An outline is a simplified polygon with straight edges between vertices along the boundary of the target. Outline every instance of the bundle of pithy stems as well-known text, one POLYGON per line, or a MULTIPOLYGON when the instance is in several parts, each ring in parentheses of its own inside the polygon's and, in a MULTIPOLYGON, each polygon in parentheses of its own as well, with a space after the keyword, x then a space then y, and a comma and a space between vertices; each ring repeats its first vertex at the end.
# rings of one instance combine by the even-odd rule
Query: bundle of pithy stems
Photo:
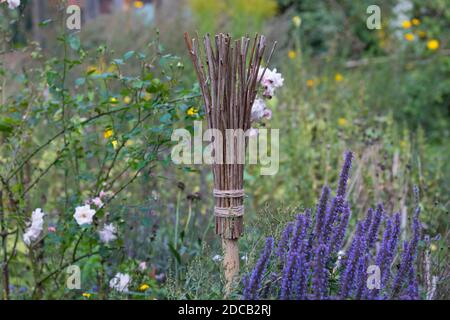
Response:
MULTIPOLYGON (((201 45, 198 33, 193 39, 185 32, 185 40, 199 83, 204 102, 206 117, 209 129, 216 129, 221 132, 222 141, 213 136, 213 162, 212 167, 214 183, 215 219, 216 233, 222 237, 223 241, 225 276, 227 283, 227 293, 231 290, 232 283, 239 270, 239 253, 237 241, 242 234, 244 229, 243 219, 244 207, 244 173, 245 151, 248 138, 243 138, 238 134, 233 134, 230 142, 226 130, 231 129, 235 132, 240 129, 246 134, 251 127, 251 110, 258 91, 259 84, 267 68, 261 68, 263 57, 266 50, 266 38, 261 35, 255 35, 253 41, 247 36, 233 40, 229 34, 219 33, 212 41, 209 34, 205 35, 201 45)), ((268 58, 269 62, 276 45, 275 42, 268 58)))

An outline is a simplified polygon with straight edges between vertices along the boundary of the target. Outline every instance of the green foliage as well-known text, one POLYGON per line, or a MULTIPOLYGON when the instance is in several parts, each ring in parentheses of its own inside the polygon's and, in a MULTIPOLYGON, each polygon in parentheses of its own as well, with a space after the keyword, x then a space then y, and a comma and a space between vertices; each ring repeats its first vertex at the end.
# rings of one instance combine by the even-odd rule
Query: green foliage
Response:
MULTIPOLYGON (((192 0, 188 2, 189 13, 171 8, 177 19, 157 18, 161 32, 152 32, 150 26, 132 12, 100 17, 86 24, 80 33, 65 34, 57 30, 62 21, 52 18, 40 24, 49 35, 46 49, 24 38, 26 28, 22 13, 2 8, 0 27, 1 46, 0 75, 1 96, 0 117, 0 211, 5 219, 3 230, 8 232, 6 253, 0 250, 0 258, 9 257, 10 297, 20 299, 42 298, 93 299, 120 298, 147 299, 218 299, 223 297, 222 265, 212 258, 221 254, 220 244, 214 235, 211 192, 213 177, 208 166, 173 166, 170 157, 170 136, 174 128, 192 129, 192 120, 203 120, 204 112, 192 71, 188 66, 181 29, 198 29, 201 34, 228 31, 235 35, 264 31, 280 43, 271 64, 283 74, 285 86, 277 97, 268 102, 274 117, 261 125, 280 130, 280 167, 275 176, 259 176, 259 166, 247 166, 245 171, 246 207, 246 233, 240 241, 241 269, 243 273, 253 268, 264 238, 270 236, 279 237, 281 226, 306 207, 313 207, 323 183, 334 185, 343 150, 351 149, 356 155, 348 198, 356 212, 365 212, 370 204, 384 202, 388 212, 406 211, 412 185, 420 186, 425 236, 442 238, 421 244, 421 264, 425 254, 431 254, 432 274, 444 280, 449 268, 442 265, 448 254, 448 241, 449 117, 448 110, 449 90, 448 23, 450 14, 445 1, 416 2, 407 19, 420 18, 420 24, 407 29, 397 26, 392 3, 381 2, 383 28, 375 32, 365 28, 367 1, 273 1, 214 1, 192 0), (90 226, 79 226, 73 218, 75 208, 98 196, 102 190, 111 192, 90 226), (47 213, 43 235, 28 248, 22 237, 33 210, 40 207, 47 213), (82 269, 82 289, 73 291, 66 288, 67 266, 74 263, 82 269), (128 294, 109 289, 109 281, 118 271, 132 276, 128 294), (118 228, 118 239, 108 244, 101 242, 97 233, 107 223, 112 223, 118 228), (439 49, 428 49, 428 41, 439 40, 439 49), (160 37, 174 50, 177 55, 169 54, 161 42, 160 37), (301 17, 301 26, 293 24, 292 16, 301 17), (404 39, 406 33, 414 33, 414 42, 404 39), (148 264, 144 271, 138 266, 142 261, 148 264)), ((444 281, 438 283, 438 297, 446 297, 444 281)), ((241 287, 238 282, 231 298, 240 298, 241 287)), ((421 278, 425 278, 422 263, 419 267, 421 278)))
MULTIPOLYGON (((163 52, 157 40, 150 42, 145 51, 129 51, 118 57, 104 45, 90 50, 84 47, 77 33, 61 35, 58 39, 62 56, 47 57, 39 47, 30 47, 24 52, 31 57, 28 70, 18 74, 6 65, 1 65, 2 83, 2 104, 0 116, 1 207, 2 232, 11 232, 4 241, 7 245, 1 255, 12 255, 10 279, 12 287, 10 295, 20 295, 14 288, 21 286, 21 295, 28 298, 82 298, 80 291, 70 291, 65 286, 65 269, 72 264, 80 265, 82 272, 82 292, 89 292, 93 298, 104 297, 109 288, 108 281, 118 271, 136 274, 130 288, 132 296, 150 298, 159 296, 158 285, 153 276, 137 271, 137 261, 148 259, 149 252, 130 257, 124 253, 135 235, 122 239, 132 225, 132 220, 123 217, 131 212, 129 208, 117 206, 132 192, 134 182, 148 183, 148 173, 157 165, 163 149, 169 145, 173 123, 179 119, 179 105, 190 101, 190 90, 180 90, 177 78, 182 65, 177 57, 163 52), (97 208, 93 225, 79 226, 73 216, 76 207, 100 195, 103 189, 109 195, 103 196, 104 206, 97 208), (29 224, 32 209, 42 207, 46 215, 44 228, 51 227, 29 246, 23 245, 22 236, 29 224), (98 233, 105 223, 114 223, 120 238, 110 244, 104 244, 99 239, 98 233), (141 283, 149 284, 151 288, 139 293, 141 283), (139 71, 134 73, 127 71, 129 62, 139 71)), ((155 220, 144 217, 141 222, 147 231, 155 227, 155 220)), ((3 286, 4 297, 7 291, 3 286)))
POLYGON ((229 1, 223 0, 214 1, 202 0, 190 0, 189 4, 195 18, 196 25, 199 31, 203 34, 207 33, 224 32, 225 30, 235 36, 240 36, 257 32, 261 32, 264 22, 273 17, 277 11, 277 5, 275 0, 251 0, 245 1, 233 0, 229 1))

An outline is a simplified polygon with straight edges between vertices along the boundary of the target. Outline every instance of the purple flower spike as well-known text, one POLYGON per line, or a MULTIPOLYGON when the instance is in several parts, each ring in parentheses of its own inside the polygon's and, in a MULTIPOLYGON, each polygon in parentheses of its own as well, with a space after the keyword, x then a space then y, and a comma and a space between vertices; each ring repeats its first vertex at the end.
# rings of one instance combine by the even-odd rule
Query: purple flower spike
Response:
POLYGON ((277 254, 276 252, 277 255, 283 263, 284 264, 286 257, 286 253, 288 249, 289 240, 292 234, 294 228, 294 224, 293 222, 289 222, 284 229, 280 239, 278 243, 277 254))
POLYGON ((340 219, 338 226, 334 229, 333 235, 331 239, 330 244, 329 251, 330 249, 330 254, 334 254, 341 250, 342 245, 344 241, 346 231, 351 214, 350 208, 348 203, 345 203, 343 207, 343 212, 340 219))
POLYGON ((298 253, 293 251, 289 253, 288 260, 283 270, 282 279, 280 298, 283 300, 286 300, 291 299, 292 295, 293 287, 292 288, 293 278, 295 273, 295 269, 298 259, 298 253))
POLYGON ((367 234, 367 245, 368 249, 372 248, 377 240, 378 236, 379 228, 383 214, 384 210, 383 206, 379 203, 376 210, 370 225, 370 229, 365 231, 369 234, 367 234))
POLYGON ((358 222, 357 229, 351 244, 345 263, 345 267, 343 275, 341 281, 341 287, 340 294, 342 298, 348 297, 352 292, 354 288, 355 278, 355 274, 357 270, 357 266, 361 251, 362 246, 364 245, 363 240, 365 238, 363 222, 358 222))
POLYGON ((323 236, 322 242, 324 242, 328 245, 330 245, 330 239, 332 236, 333 227, 338 217, 338 214, 342 214, 343 208, 344 199, 339 196, 337 196, 332 199, 330 209, 327 211, 327 215, 325 221, 325 227, 323 233, 322 232, 323 236))
POLYGON ((374 211, 373 208, 369 208, 367 214, 366 219, 364 221, 364 230, 366 230, 366 232, 369 232, 371 224, 372 224, 372 220, 374 215, 374 211))
POLYGON ((259 298, 258 294, 260 289, 261 289, 261 285, 263 277, 268 265, 271 253, 273 249, 274 242, 273 238, 270 237, 266 239, 266 244, 263 253, 260 257, 250 277, 251 278, 246 281, 246 285, 244 289, 244 299, 249 300, 257 299, 259 298))
POLYGON ((347 151, 344 156, 344 164, 341 171, 337 190, 336 195, 345 198, 345 196, 349 175, 351 168, 353 156, 353 152, 347 151))
POLYGON ((306 255, 304 251, 300 256, 298 260, 297 266, 298 280, 297 295, 297 299, 301 300, 305 300, 307 292, 308 288, 308 282, 309 266, 306 261, 306 255))
POLYGON ((359 252, 360 256, 359 256, 356 268, 356 275, 355 282, 356 288, 355 299, 361 299, 365 290, 367 286, 367 276, 366 272, 368 263, 368 253, 366 247, 366 240, 363 235, 360 240, 360 247, 359 252))
POLYGON ((420 236, 420 232, 421 226, 418 218, 420 211, 419 207, 417 207, 413 221, 413 236, 410 242, 406 244, 403 252, 401 264, 397 274, 394 280, 392 292, 392 297, 397 297, 400 293, 402 289, 403 284, 408 280, 408 276, 415 260, 417 253, 417 247, 419 240, 420 236))
POLYGON ((326 259, 326 254, 327 250, 324 244, 322 244, 317 247, 315 256, 316 256, 314 268, 313 281, 312 285, 315 298, 320 300, 324 298, 326 294, 327 290, 327 271, 325 267, 326 259))
POLYGON ((267 271, 273 246, 273 238, 267 238, 265 247, 252 272, 243 278, 243 298, 248 299, 367 299, 383 300, 392 299, 420 299, 421 295, 417 273, 416 260, 421 230, 419 218, 420 208, 418 201, 418 191, 415 187, 416 209, 413 217, 411 238, 404 242, 403 249, 399 248, 399 240, 401 220, 399 212, 389 217, 380 203, 375 209, 368 210, 366 218, 356 222, 356 228, 347 245, 346 241, 351 213, 350 204, 345 199, 348 177, 351 166, 352 155, 349 151, 345 156, 345 162, 341 172, 337 194, 333 197, 328 187, 324 187, 316 209, 316 214, 312 217, 310 208, 285 226, 279 240, 275 257, 277 263, 270 263, 270 272, 267 271), (374 263, 380 271, 379 287, 372 289, 368 284, 368 267, 374 263), (398 268, 393 268, 394 259, 396 261, 399 256, 398 268))
MULTIPOLYGON (((380 281, 381 283, 381 287, 384 287, 386 277, 386 273, 390 273, 389 266, 390 268, 389 255, 389 247, 390 241, 392 234, 392 230, 393 226, 392 219, 387 219, 385 229, 380 247, 377 253, 375 263, 380 269, 381 277, 380 281)), ((379 295, 379 289, 372 289, 368 294, 368 296, 374 298, 379 295)))
POLYGON ((305 227, 305 216, 303 215, 298 215, 296 218, 296 222, 295 226, 293 230, 293 234, 291 239, 290 246, 289 254, 293 253, 298 251, 298 249, 301 244, 302 240, 303 230, 305 227))

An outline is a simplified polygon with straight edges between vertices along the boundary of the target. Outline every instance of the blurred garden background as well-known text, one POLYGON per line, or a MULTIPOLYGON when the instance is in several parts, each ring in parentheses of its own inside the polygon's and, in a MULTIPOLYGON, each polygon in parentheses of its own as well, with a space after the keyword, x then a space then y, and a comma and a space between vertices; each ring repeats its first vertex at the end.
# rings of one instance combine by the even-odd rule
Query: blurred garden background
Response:
MULTIPOLYGON (((314 208, 324 183, 335 188, 344 151, 352 150, 355 156, 347 197, 352 206, 351 228, 369 208, 383 202, 387 213, 401 213, 402 239, 407 239, 414 206, 413 185, 420 187, 422 233, 417 262, 422 299, 433 289, 433 299, 448 299, 450 270, 448 256, 449 233, 450 125, 450 6, 447 0, 352 1, 348 0, 165 0, 143 1, 109 0, 60 1, 22 0, 17 8, 0 3, 0 224, 2 297, 13 299, 217 299, 223 297, 220 239, 214 235, 214 226, 211 169, 206 165, 180 166, 172 164, 170 136, 174 128, 192 128, 194 120, 204 120, 203 102, 182 34, 227 32, 236 37, 258 33, 279 44, 269 65, 283 75, 284 85, 268 103, 273 116, 259 125, 280 130, 280 166, 275 176, 260 176, 258 166, 247 166, 244 174, 246 194, 245 234, 240 243, 242 275, 253 268, 267 236, 278 238, 284 224, 306 208, 314 208), (23 238, 36 207, 45 211, 43 231, 27 244, 23 238), (80 226, 74 218, 75 209, 88 203, 97 208, 93 224, 80 226), (81 289, 68 290, 66 268, 75 263, 82 269, 81 289), (82 13, 81 30, 67 30, 68 5, 79 5, 82 13), (368 6, 377 4, 381 11, 381 29, 369 30, 366 25, 368 6), (110 281, 118 274, 131 276, 126 290, 113 290, 110 281), (101 242, 98 235, 106 225, 114 226, 113 239, 101 242)), ((231 298, 241 298, 242 286, 236 286, 231 298)))

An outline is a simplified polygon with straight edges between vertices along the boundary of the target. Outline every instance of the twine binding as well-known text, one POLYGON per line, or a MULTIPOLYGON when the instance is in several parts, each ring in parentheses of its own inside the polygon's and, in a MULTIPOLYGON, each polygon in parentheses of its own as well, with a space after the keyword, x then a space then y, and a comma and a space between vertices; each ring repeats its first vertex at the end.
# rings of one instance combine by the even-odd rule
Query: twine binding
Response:
POLYGON ((244 190, 243 189, 231 190, 222 190, 214 189, 213 192, 215 198, 241 198, 245 196, 244 190))
POLYGON ((240 206, 226 207, 219 207, 215 206, 214 209, 214 215, 217 217, 227 218, 231 218, 240 217, 244 215, 244 207, 245 206, 241 205, 240 206))
MULTIPOLYGON (((238 206, 224 207, 214 206, 214 215, 217 217, 227 218, 231 218, 240 217, 244 215, 244 205, 236 205, 238 206)), ((243 198, 245 194, 243 189, 229 190, 222 190, 214 189, 213 192, 215 198, 243 198)))

